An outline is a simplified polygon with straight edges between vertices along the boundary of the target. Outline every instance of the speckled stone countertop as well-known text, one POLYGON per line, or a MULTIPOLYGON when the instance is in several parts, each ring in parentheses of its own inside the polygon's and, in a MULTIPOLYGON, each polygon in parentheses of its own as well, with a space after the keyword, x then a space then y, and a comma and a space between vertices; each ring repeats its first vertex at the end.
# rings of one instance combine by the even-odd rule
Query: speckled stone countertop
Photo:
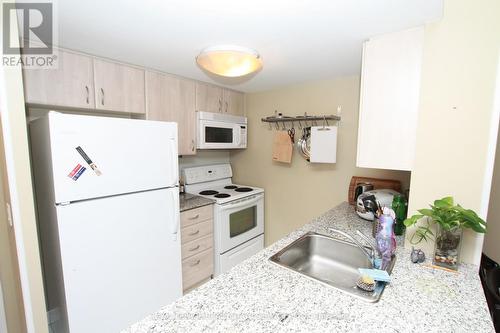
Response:
POLYGON ((457 274, 434 269, 411 263, 409 259, 410 251, 400 246, 397 250, 397 259, 392 274, 392 281, 386 288, 379 302, 369 303, 346 294, 296 273, 272 264, 268 259, 272 255, 308 231, 328 234, 328 227, 333 226, 354 235, 356 228, 369 235, 371 224, 357 217, 350 205, 343 203, 307 224, 221 275, 171 304, 166 306, 133 325, 123 332, 494 332, 479 278, 477 273, 478 267, 473 265, 461 265, 457 274))
POLYGON ((182 212, 188 210, 197 208, 215 203, 215 200, 210 199, 206 198, 200 196, 187 193, 184 193, 179 195, 180 201, 180 211, 182 212))

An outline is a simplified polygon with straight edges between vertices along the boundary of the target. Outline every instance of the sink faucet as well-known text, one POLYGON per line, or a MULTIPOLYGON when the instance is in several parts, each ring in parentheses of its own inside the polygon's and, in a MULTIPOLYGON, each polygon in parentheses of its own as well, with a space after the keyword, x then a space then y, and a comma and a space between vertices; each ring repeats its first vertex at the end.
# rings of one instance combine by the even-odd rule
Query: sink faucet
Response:
POLYGON ((367 243, 369 248, 370 248, 370 253, 366 248, 366 247, 353 237, 345 232, 342 231, 331 227, 327 229, 331 232, 339 234, 347 238, 353 242, 367 257, 371 263, 375 266, 375 259, 379 258, 380 254, 377 248, 373 242, 365 235, 358 230, 357 229, 357 234, 367 243))

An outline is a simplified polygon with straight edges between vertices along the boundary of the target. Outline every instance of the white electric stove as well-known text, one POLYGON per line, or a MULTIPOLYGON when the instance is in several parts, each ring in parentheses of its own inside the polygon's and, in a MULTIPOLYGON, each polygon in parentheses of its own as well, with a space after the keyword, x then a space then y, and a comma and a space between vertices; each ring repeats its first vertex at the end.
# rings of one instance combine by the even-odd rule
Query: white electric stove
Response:
POLYGON ((214 211, 214 230, 215 276, 222 273, 261 250, 264 246, 264 190, 260 188, 236 184, 232 183, 232 171, 230 163, 188 168, 182 170, 186 192, 215 200, 214 211))

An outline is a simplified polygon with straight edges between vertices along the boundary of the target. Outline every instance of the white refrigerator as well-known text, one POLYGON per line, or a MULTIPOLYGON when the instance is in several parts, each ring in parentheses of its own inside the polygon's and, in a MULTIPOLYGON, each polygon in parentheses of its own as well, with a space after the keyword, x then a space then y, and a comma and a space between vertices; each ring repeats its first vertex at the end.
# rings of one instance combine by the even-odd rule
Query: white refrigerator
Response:
POLYGON ((38 226, 42 256, 47 305, 51 317, 59 318, 53 325, 56 331, 76 333, 83 332, 117 332, 182 296, 181 256, 179 226, 178 168, 177 151, 177 124, 172 123, 127 119, 73 115, 50 112, 45 116, 30 122, 32 159, 38 214, 38 226))

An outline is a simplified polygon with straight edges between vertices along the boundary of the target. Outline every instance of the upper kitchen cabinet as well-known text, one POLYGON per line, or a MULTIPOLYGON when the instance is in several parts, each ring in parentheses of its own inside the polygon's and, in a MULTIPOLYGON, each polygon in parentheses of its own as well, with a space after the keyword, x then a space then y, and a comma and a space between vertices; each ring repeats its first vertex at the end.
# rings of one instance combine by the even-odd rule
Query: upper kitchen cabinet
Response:
POLYGON ((226 89, 223 89, 223 112, 240 116, 244 116, 244 97, 243 93, 238 92, 226 89))
POLYGON ((167 121, 178 122, 178 155, 191 155, 196 153, 196 127, 195 104, 195 82, 190 80, 185 79, 162 73, 146 71, 146 118, 150 120, 167 121))
POLYGON ((223 111, 223 88, 204 83, 198 82, 196 84, 196 111, 214 112, 215 113, 223 111))
POLYGON ((201 111, 219 113, 226 113, 243 116, 244 114, 244 97, 243 93, 223 88, 209 84, 198 82, 196 84, 196 110, 201 111))
POLYGON ((423 41, 423 28, 417 28, 401 32, 388 34, 364 42, 361 81, 357 158, 357 167, 402 170, 412 170, 415 152, 417 118, 418 113, 423 41))
POLYGON ((27 69, 23 70, 24 89, 26 103, 34 105, 45 105, 57 107, 84 108, 86 109, 95 107, 94 94, 93 71, 92 65, 93 59, 88 56, 70 52, 63 50, 58 50, 58 67, 55 69, 27 69))
POLYGON ((145 71, 139 68, 94 58, 94 83, 96 100, 95 107, 100 110, 115 111, 140 114, 145 113, 145 71))

